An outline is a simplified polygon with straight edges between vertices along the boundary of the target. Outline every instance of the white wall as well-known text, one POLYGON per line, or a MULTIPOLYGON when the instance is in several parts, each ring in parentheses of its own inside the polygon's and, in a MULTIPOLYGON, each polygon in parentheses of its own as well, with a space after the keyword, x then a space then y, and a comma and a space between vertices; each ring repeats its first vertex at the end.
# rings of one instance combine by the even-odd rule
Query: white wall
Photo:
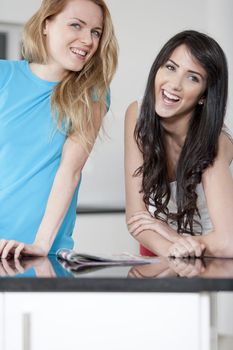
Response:
MULTIPOLYGON (((230 36, 233 31, 233 22, 231 16, 233 12, 233 2, 229 0, 198 0, 194 1, 180 0, 175 1, 151 0, 126 0, 122 1, 106 0, 111 11, 120 48, 119 67, 111 87, 112 95, 111 111, 106 118, 106 128, 110 138, 102 142, 98 142, 84 172, 84 178, 80 193, 80 205, 89 205, 119 207, 124 207, 123 142, 123 125, 125 111, 129 103, 142 95, 151 64, 162 45, 172 36, 181 30, 192 29, 203 31, 217 39, 227 54, 230 68, 230 101, 232 97, 233 43, 230 36)), ((232 116, 233 112, 233 107, 231 102, 228 112, 228 123, 233 130, 232 116)))
POLYGON ((0 0, 0 22, 4 21, 2 22, 19 23, 17 24, 23 23, 37 10, 40 5, 42 0, 0 0))
POLYGON ((232 41, 233 25, 232 17, 233 11, 233 4, 232 0, 222 0, 224 1, 216 0, 208 0, 208 10, 209 15, 207 18, 207 25, 209 33, 211 33, 221 45, 225 52, 228 60, 229 70, 229 97, 227 115, 227 123, 232 131, 233 129, 233 75, 233 39, 232 41))
MULTIPOLYGON (((230 73, 230 87, 228 117, 228 123, 233 130, 232 116, 233 112, 232 84, 233 76, 233 42, 230 36, 233 31, 232 15, 233 11, 233 2, 229 0, 198 0, 194 1, 180 0, 173 1, 153 0, 126 0, 122 1, 112 0, 105 0, 111 11, 120 48, 119 67, 111 87, 112 95, 112 101, 111 110, 105 119, 105 128, 108 135, 98 141, 84 171, 79 200, 80 206, 114 207, 124 207, 123 143, 123 124, 125 111, 129 103, 142 95, 150 67, 161 46, 173 35, 179 31, 186 29, 196 29, 207 33, 216 38, 227 54, 230 73)), ((39 6, 42 0, 0 0, 0 22, 24 23, 39 6)), ((15 55, 17 44, 11 47, 11 57, 15 55)), ((12 37, 18 38, 13 29, 12 37)))

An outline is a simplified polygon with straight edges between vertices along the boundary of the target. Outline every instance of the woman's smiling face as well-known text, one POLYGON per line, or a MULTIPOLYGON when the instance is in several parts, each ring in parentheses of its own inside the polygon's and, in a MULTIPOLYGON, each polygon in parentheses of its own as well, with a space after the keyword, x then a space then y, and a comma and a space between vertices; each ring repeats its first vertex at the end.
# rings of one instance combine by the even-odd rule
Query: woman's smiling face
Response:
POLYGON ((103 14, 101 8, 91 1, 85 0, 74 0, 66 2, 67 3, 63 10, 55 16, 47 19, 43 34, 46 36, 46 43, 49 59, 48 63, 58 70, 62 76, 67 70, 74 71, 80 71, 96 52, 98 48, 103 28, 103 14))
POLYGON ((205 92, 207 84, 207 75, 205 70, 191 54, 186 46, 182 44, 175 49, 165 64, 158 69, 155 79, 155 112, 162 118, 170 118, 191 117, 198 103, 202 104, 204 100, 203 96, 205 92))

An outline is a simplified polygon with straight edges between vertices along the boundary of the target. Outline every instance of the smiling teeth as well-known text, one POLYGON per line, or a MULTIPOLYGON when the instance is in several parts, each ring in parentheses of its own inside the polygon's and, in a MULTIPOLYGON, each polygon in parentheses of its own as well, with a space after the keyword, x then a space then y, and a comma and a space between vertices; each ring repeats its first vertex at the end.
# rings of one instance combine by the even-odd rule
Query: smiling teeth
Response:
POLYGON ((164 96, 171 100, 177 101, 181 100, 176 96, 171 94, 165 90, 163 90, 163 92, 164 96))
POLYGON ((79 49, 73 48, 72 47, 71 51, 76 54, 78 54, 84 57, 87 55, 87 52, 84 51, 79 49))

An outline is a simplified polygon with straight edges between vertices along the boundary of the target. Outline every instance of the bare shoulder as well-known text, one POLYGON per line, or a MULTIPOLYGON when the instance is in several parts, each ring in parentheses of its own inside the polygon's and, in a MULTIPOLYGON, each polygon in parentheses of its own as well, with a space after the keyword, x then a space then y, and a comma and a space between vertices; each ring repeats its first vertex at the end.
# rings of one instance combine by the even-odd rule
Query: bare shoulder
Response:
POLYGON ((231 138, 223 131, 224 132, 221 132, 219 139, 218 150, 217 160, 218 159, 226 160, 230 164, 233 159, 233 143, 231 138))
POLYGON ((138 113, 138 103, 139 102, 135 101, 131 103, 128 107, 125 114, 125 121, 128 125, 128 123, 132 124, 133 123, 135 124, 137 119, 138 113))
POLYGON ((126 156, 130 154, 130 162, 136 163, 136 166, 134 163, 134 171, 139 166, 138 164, 142 162, 141 156, 142 157, 141 153, 139 150, 137 142, 134 134, 137 121, 138 117, 138 103, 139 102, 135 101, 129 105, 126 112, 125 119, 124 137, 125 151, 126 156))
POLYGON ((128 107, 126 111, 126 115, 128 113, 133 113, 138 112, 138 103, 137 101, 133 101, 128 107))
POLYGON ((226 174, 230 175, 230 169, 229 167, 232 161, 233 157, 233 145, 226 133, 222 132, 221 133, 218 142, 218 152, 213 164, 213 166, 209 166, 204 172, 202 178, 203 183, 205 188, 205 184, 209 182, 213 179, 218 179, 215 181, 222 181, 222 179, 226 177, 226 174))

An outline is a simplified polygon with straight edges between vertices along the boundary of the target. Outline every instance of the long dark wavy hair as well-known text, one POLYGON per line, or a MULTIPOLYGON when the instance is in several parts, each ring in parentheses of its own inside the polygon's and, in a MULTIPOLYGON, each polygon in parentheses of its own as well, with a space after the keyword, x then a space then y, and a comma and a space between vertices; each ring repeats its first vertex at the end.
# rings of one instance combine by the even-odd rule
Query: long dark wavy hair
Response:
POLYGON ((197 198, 196 187, 201 181, 204 170, 213 164, 218 150, 218 140, 223 124, 226 108, 228 88, 228 72, 225 54, 217 42, 206 34, 191 30, 187 30, 179 33, 170 39, 163 47, 156 58, 150 71, 134 135, 138 146, 143 155, 143 165, 135 171, 135 176, 142 175, 142 187, 143 199, 146 206, 152 205, 154 209, 154 216, 165 221, 171 220, 177 223, 177 229, 178 233, 187 232, 193 235, 195 218, 200 217, 197 205, 197 198), (205 93, 205 101, 203 105, 198 104, 190 120, 187 135, 178 162, 176 170, 177 189, 176 193, 177 213, 169 213, 168 206, 171 194, 168 176, 167 160, 164 138, 164 129, 160 121, 160 117, 155 111, 155 77, 159 68, 165 64, 175 49, 182 44, 186 46, 190 53, 205 70, 207 74, 207 87, 205 93))

